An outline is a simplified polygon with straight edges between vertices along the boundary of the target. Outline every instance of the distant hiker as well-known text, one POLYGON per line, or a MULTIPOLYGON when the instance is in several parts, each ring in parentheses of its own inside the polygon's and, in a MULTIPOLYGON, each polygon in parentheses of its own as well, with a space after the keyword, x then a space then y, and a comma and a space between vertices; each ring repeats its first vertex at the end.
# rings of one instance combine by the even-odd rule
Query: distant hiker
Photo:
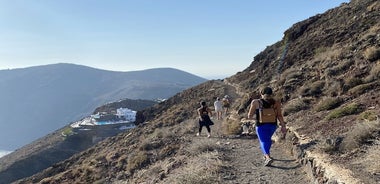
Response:
POLYGON ((228 95, 225 95, 223 99, 222 100, 224 111, 225 115, 227 115, 227 113, 230 107, 230 99, 228 95))
POLYGON ((215 103, 214 101, 214 106, 216 114, 218 120, 221 120, 222 119, 223 109, 222 103, 219 97, 217 97, 215 103))
POLYGON ((248 114, 248 119, 252 119, 256 121, 256 133, 258 137, 260 143, 261 149, 265 159, 264 166, 270 166, 273 160, 270 156, 270 150, 272 143, 271 138, 275 132, 277 127, 277 120, 279 120, 283 137, 284 138, 286 134, 286 126, 285 128, 286 123, 282 115, 282 110, 281 103, 273 98, 273 92, 270 87, 266 87, 260 90, 261 98, 252 100, 248 114))
POLYGON ((210 135, 211 131, 210 126, 211 125, 215 124, 211 121, 210 116, 212 116, 212 113, 210 108, 208 107, 207 106, 205 101, 203 101, 199 104, 201 104, 201 107, 197 109, 197 110, 199 117, 199 132, 197 134, 198 137, 201 133, 203 126, 206 126, 207 132, 208 130, 207 137, 208 137, 212 136, 210 135))

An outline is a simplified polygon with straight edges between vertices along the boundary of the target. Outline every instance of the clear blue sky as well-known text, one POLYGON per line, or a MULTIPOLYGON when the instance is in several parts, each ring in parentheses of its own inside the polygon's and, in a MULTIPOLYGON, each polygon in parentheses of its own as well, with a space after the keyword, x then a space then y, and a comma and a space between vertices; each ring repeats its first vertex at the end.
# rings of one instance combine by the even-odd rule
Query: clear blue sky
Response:
POLYGON ((208 79, 227 77, 245 69, 251 62, 253 57, 266 47, 280 40, 283 36, 283 32, 295 23, 335 7, 349 0, 175 0, 0 0, 0 69, 9 69, 56 63, 72 63, 114 71, 130 71, 161 67, 171 67, 180 69, 208 79))

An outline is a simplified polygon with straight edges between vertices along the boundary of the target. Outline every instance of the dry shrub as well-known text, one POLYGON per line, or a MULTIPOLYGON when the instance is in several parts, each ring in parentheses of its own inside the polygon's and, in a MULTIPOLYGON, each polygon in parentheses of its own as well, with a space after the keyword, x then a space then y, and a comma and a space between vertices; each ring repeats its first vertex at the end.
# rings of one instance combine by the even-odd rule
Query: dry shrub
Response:
POLYGON ((376 82, 371 83, 365 84, 364 84, 356 86, 348 91, 349 93, 350 94, 354 96, 358 96, 372 89, 373 89, 376 84, 376 82))
POLYGON ((374 138, 376 133, 380 130, 380 125, 378 121, 370 121, 368 122, 360 122, 353 126, 351 130, 347 133, 341 144, 340 149, 343 152, 349 152, 355 149, 359 148, 364 144, 374 138))
POLYGON ((302 86, 299 91, 298 94, 302 96, 317 96, 321 94, 322 94, 322 90, 325 84, 325 82, 323 81, 316 81, 312 83, 311 84, 302 86))
POLYGON ((148 164, 149 164, 149 160, 147 152, 143 151, 136 151, 129 155, 128 160, 127 170, 132 173, 136 170, 138 170, 144 167, 148 164))
POLYGON ((368 11, 379 11, 380 9, 380 2, 378 1, 375 2, 369 6, 367 8, 368 11))
POLYGON ((230 119, 228 119, 224 121, 222 125, 223 131, 226 135, 237 135, 241 133, 241 125, 239 121, 235 121, 230 119))
POLYGON ((283 115, 285 116, 299 111, 304 110, 309 108, 310 99, 302 98, 291 99, 284 107, 283 110, 283 115))
POLYGON ((295 81, 299 81, 300 78, 302 78, 302 73, 298 71, 300 70, 295 68, 294 68, 290 68, 282 72, 280 82, 279 80, 279 84, 292 84, 294 80, 295 81))
POLYGON ((359 114, 358 119, 359 120, 371 121, 375 121, 377 118, 377 116, 376 111, 372 110, 368 110, 366 111, 365 111, 359 114))
POLYGON ((343 103, 343 99, 338 97, 327 97, 319 101, 319 102, 315 107, 315 111, 321 111, 330 110, 338 107, 343 103))
POLYGON ((355 114, 360 112, 361 110, 361 108, 359 104, 355 103, 352 103, 348 105, 334 110, 329 113, 326 117, 326 120, 330 120, 342 117, 349 115, 355 114))
POLYGON ((334 80, 330 80, 332 81, 329 81, 326 85, 324 93, 329 96, 337 96, 342 94, 343 93, 342 89, 341 85, 342 87, 342 81, 334 80))
POLYGON ((365 81, 367 82, 371 82, 376 80, 380 78, 380 62, 377 63, 372 67, 370 72, 368 76, 366 77, 365 81))
POLYGON ((373 46, 371 47, 370 47, 364 50, 363 55, 366 59, 372 62, 372 61, 376 61, 376 60, 380 59, 380 48, 373 46))
POLYGON ((221 147, 211 140, 209 139, 205 139, 201 141, 192 142, 194 143, 187 147, 186 146, 185 150, 187 153, 187 155, 191 155, 193 156, 201 154, 206 152, 210 152, 215 151, 219 149, 221 149, 221 147))
POLYGON ((198 119, 195 120, 191 118, 189 118, 189 119, 183 122, 182 122, 180 126, 174 126, 172 131, 175 135, 174 136, 178 135, 189 134, 194 134, 194 131, 198 128, 199 124, 198 123, 198 119))
POLYGON ((352 76, 344 79, 344 83, 343 87, 345 91, 346 91, 358 85, 363 84, 363 80, 357 77, 352 76))
POLYGON ((178 149, 179 151, 180 147, 178 144, 171 144, 167 145, 162 149, 159 152, 159 156, 162 158, 174 155, 177 151, 178 149))
POLYGON ((344 60, 340 62, 339 63, 339 64, 330 68, 327 68, 325 72, 326 74, 326 75, 330 76, 334 76, 338 74, 346 72, 347 68, 348 70, 349 68, 353 63, 354 65, 354 61, 352 60, 344 60))
POLYGON ((196 183, 201 184, 209 184, 220 183, 219 174, 224 166, 222 162, 219 157, 219 152, 208 152, 200 155, 196 157, 191 158, 186 166, 182 169, 177 172, 174 177, 169 179, 171 180, 166 183, 187 184, 192 184, 196 183))
POLYGON ((164 142, 161 140, 157 140, 145 139, 140 145, 139 149, 142 151, 144 150, 147 151, 157 149, 164 145, 164 142))
MULTIPOLYGON (((341 59, 343 57, 342 52, 343 49, 341 48, 336 48, 324 47, 320 47, 314 50, 315 56, 314 60, 325 61, 329 61, 341 59)), ((323 67, 326 68, 328 67, 323 67)))

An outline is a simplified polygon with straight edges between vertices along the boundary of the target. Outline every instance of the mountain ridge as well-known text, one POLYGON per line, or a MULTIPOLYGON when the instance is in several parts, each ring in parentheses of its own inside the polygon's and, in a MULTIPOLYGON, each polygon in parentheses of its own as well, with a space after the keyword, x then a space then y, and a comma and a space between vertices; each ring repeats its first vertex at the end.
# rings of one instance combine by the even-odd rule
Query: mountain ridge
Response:
POLYGON ((132 72, 115 72, 97 69, 85 66, 70 64, 53 64, 20 69, 4 70, 0 71, 0 89, 2 92, 0 99, 3 103, 0 106, 0 129, 9 131, 0 134, 0 139, 7 142, 0 142, 0 148, 7 150, 12 150, 24 144, 29 140, 33 140, 70 122, 90 114, 95 107, 108 102, 126 98, 133 99, 144 99, 153 100, 157 98, 167 98, 182 90, 207 80, 183 71, 171 68, 154 69, 132 72), (17 138, 12 138, 13 132, 18 132, 26 136, 22 141, 17 138), (157 75, 159 70, 166 74, 161 76, 157 75), (30 137, 31 130, 35 131, 36 135, 30 137), (23 116, 15 116, 22 111, 23 116), (8 126, 8 122, 12 122, 12 126, 8 126))

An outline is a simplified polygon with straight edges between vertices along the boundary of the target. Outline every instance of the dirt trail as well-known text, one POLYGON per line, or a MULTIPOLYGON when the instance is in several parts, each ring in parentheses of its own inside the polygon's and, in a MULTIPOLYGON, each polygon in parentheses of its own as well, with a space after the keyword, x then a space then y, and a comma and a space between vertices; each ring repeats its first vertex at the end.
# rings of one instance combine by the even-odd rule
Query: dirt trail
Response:
MULTIPOLYGON (((259 143, 256 135, 240 137, 240 136, 223 136, 222 124, 228 121, 216 120, 214 118, 215 124, 212 128, 212 135, 211 139, 217 144, 223 145, 227 149, 226 155, 228 166, 228 168, 223 175, 223 183, 234 183, 238 184, 251 183, 269 184, 273 183, 311 183, 311 181, 304 169, 291 154, 288 147, 282 141, 276 142, 272 145, 271 156, 275 159, 271 167, 267 167, 263 166, 263 156, 261 152, 259 143)), ((230 96, 237 99, 242 93, 237 91, 235 86, 228 84, 227 89, 230 96)), ((234 118, 230 114, 227 118, 234 118)), ((229 112, 233 114, 237 112, 229 112)))
MULTIPOLYGON (((302 167, 294 158, 282 142, 275 142, 272 147, 271 154, 274 159, 271 167, 267 167, 263 166, 263 158, 258 141, 256 136, 246 136, 242 137, 236 136, 223 136, 222 129, 222 123, 226 123, 221 120, 214 120, 215 123, 212 127, 212 135, 211 140, 218 144, 223 145, 226 151, 222 154, 225 154, 228 168, 221 177, 223 178, 223 183, 246 184, 258 183, 262 184, 295 183, 311 183, 311 181, 302 167)), ((199 139, 208 139, 205 137, 199 137, 199 139)))

